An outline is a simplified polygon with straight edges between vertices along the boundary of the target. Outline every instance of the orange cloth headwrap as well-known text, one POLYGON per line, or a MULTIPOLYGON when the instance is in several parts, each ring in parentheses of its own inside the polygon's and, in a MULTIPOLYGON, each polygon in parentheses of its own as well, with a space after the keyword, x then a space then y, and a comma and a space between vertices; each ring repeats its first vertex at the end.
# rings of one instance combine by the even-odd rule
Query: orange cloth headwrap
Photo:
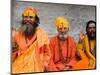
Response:
POLYGON ((56 17, 55 24, 57 28, 61 28, 64 27, 69 28, 69 23, 68 19, 66 19, 63 17, 58 17, 57 19, 56 17))
POLYGON ((27 7, 22 14, 24 16, 31 16, 35 17, 37 13, 36 9, 32 7, 27 7))

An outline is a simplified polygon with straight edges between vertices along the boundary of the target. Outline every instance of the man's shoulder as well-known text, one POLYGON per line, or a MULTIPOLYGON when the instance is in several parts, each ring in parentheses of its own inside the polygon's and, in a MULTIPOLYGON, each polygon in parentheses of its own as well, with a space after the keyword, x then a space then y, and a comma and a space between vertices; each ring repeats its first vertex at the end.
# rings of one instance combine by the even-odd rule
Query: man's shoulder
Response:
POLYGON ((56 42, 57 40, 57 35, 54 36, 50 38, 50 42, 56 42))
POLYGON ((17 35, 21 35, 22 32, 20 31, 16 31, 15 33, 15 37, 17 35))
POLYGON ((18 30, 16 30, 14 37, 16 38, 20 38, 18 37, 23 36, 23 33, 20 27, 18 30))
POLYGON ((48 33, 41 28, 39 26, 36 31, 36 36, 41 39, 48 39, 48 33))
POLYGON ((53 40, 57 39, 57 35, 53 36, 49 39, 53 40))
POLYGON ((72 44, 72 42, 75 43, 76 43, 76 40, 74 39, 75 38, 69 35, 68 36, 68 42, 69 40, 72 44))
POLYGON ((57 35, 53 36, 50 38, 50 44, 55 46, 56 44, 57 46, 57 35))
POLYGON ((68 35, 68 39, 70 39, 74 40, 74 38, 72 36, 68 35))
POLYGON ((88 40, 88 38, 87 34, 85 34, 83 39, 82 40, 84 43, 84 40, 88 40))
POLYGON ((39 33, 47 34, 47 32, 41 28, 39 27, 37 27, 36 31, 39 33))

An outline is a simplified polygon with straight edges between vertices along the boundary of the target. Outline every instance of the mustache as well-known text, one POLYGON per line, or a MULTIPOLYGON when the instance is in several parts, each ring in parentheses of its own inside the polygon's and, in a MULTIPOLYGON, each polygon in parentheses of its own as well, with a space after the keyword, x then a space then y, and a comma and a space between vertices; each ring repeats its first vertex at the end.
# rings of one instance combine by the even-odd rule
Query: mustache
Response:
POLYGON ((95 37, 96 33, 97 32, 91 32, 87 34, 92 35, 94 35, 95 37))
POLYGON ((24 21, 23 19, 22 24, 24 25, 29 24, 30 25, 35 24, 33 22, 29 20, 30 21, 24 21))

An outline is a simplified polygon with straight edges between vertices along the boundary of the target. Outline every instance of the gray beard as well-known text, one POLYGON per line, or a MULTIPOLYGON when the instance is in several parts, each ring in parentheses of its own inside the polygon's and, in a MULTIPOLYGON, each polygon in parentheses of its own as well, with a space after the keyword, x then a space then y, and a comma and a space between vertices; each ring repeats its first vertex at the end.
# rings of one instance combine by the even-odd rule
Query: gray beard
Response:
POLYGON ((29 25, 25 24, 22 26, 23 32, 25 35, 26 36, 30 36, 34 35, 36 27, 35 29, 34 25, 29 25))

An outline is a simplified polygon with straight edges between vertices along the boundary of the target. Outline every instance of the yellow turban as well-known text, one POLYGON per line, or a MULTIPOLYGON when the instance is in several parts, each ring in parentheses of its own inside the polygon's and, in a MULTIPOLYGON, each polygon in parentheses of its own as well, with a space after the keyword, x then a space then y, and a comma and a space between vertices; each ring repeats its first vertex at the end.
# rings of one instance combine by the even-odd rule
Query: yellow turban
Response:
POLYGON ((63 17, 58 17, 57 19, 56 17, 55 24, 57 28, 61 28, 64 27, 69 28, 69 21, 63 17))
POLYGON ((22 14, 24 16, 31 16, 35 17, 37 13, 36 9, 32 7, 27 7, 22 14))

